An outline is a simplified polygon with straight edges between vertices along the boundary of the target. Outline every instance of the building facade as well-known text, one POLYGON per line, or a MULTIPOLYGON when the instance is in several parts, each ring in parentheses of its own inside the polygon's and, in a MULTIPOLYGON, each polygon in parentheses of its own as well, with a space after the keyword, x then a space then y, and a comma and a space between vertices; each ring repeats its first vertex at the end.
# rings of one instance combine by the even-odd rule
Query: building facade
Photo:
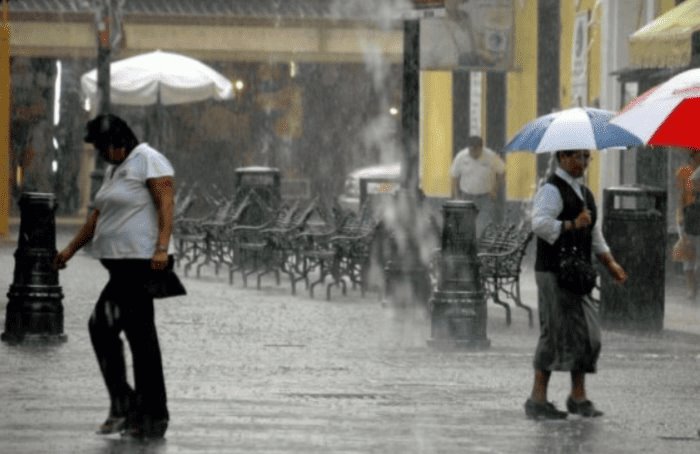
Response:
MULTIPOLYGON (((155 123, 153 109, 112 105, 112 111, 129 119, 141 139, 153 142, 156 135, 165 139, 159 145, 178 169, 178 185, 215 187, 212 191, 224 196, 232 191, 234 168, 256 164, 281 168, 285 194, 295 197, 340 193, 345 173, 360 166, 398 158, 395 142, 401 130, 396 110, 401 98, 402 13, 390 7, 391 2, 346 2, 321 0, 261 1, 192 0, 123 2, 111 0, 111 35, 119 37, 113 48, 113 60, 159 49, 181 53, 204 61, 233 81, 236 92, 233 101, 200 103, 163 108, 164 123, 155 123)), ((56 192, 61 213, 74 214, 86 210, 95 152, 82 144, 82 126, 94 111, 86 110, 79 85, 80 76, 95 66, 98 35, 94 2, 53 0, 10 2, 12 104, 10 161, 11 181, 10 194, 15 200, 23 190, 56 192)))
MULTIPOLYGON (((289 194, 296 197, 340 193, 344 174, 359 166, 401 160, 400 117, 404 20, 420 2, 439 11, 445 1, 416 2, 316 0, 260 1, 228 0, 144 0, 129 2, 112 1, 112 34, 120 37, 114 48, 114 59, 159 49, 182 53, 206 62, 230 78, 237 88, 235 100, 166 108, 163 135, 148 109, 114 106, 114 111, 132 121, 146 141, 156 133, 167 138, 161 146, 178 168, 179 184, 213 184, 224 194, 232 190, 232 170, 243 165, 279 166, 289 194)), ((583 105, 617 110, 644 88, 693 62, 640 64, 630 52, 630 35, 678 5, 678 0, 512 0, 512 60, 507 70, 422 70, 420 76, 420 185, 426 196, 440 198, 450 196, 449 164, 470 134, 483 135, 488 146, 498 151, 526 122, 554 110, 583 105)), ((9 194, 16 198, 21 190, 56 191, 61 212, 75 214, 85 209, 89 197, 90 173, 94 164, 93 151, 82 144, 82 125, 89 116, 77 82, 81 74, 95 66, 98 32, 93 2, 77 0, 10 1, 12 103, 9 194)), ((668 185, 671 161, 641 151, 596 153, 586 182, 599 197, 604 187, 630 183, 668 185)), ((516 208, 532 199, 538 179, 548 167, 547 158, 524 152, 507 155, 507 181, 503 201, 516 208)))

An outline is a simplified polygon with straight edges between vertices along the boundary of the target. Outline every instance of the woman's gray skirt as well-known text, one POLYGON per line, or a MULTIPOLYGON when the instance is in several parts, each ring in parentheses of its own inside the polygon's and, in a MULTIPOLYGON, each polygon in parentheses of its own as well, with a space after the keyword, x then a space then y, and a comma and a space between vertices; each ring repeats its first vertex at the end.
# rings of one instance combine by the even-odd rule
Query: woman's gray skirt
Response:
POLYGON ((556 281, 556 275, 551 272, 535 272, 538 291, 538 306, 540 325, 540 334, 534 359, 534 369, 549 371, 577 371, 594 374, 601 347, 601 330, 597 310, 589 296, 582 297, 571 293, 559 287, 556 281))

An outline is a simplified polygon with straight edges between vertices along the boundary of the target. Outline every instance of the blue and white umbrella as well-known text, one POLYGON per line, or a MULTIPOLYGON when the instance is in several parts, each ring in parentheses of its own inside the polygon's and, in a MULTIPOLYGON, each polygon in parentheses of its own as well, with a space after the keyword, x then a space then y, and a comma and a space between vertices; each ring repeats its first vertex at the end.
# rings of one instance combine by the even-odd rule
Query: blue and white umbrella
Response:
POLYGON ((624 148, 644 145, 642 141, 637 137, 621 127, 608 123, 616 112, 587 107, 576 107, 541 116, 525 125, 505 147, 504 151, 533 151, 540 153, 579 149, 598 150, 609 148, 624 148))

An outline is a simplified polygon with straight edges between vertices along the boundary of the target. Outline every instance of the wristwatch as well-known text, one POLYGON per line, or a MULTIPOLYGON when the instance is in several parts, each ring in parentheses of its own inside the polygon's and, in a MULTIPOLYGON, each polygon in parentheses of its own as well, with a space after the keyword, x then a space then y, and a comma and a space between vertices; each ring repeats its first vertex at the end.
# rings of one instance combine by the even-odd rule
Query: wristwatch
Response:
POLYGON ((168 246, 166 245, 159 245, 161 244, 157 245, 155 251, 158 252, 168 252, 168 246))

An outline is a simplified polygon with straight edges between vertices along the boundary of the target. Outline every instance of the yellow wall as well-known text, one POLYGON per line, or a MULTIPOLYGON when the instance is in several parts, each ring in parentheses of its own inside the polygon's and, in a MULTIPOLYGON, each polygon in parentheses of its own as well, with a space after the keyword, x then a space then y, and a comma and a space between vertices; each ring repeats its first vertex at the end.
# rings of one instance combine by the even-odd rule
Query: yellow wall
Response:
MULTIPOLYGON (((572 52, 575 16, 579 13, 587 12, 589 17, 588 40, 589 49, 587 63, 588 84, 586 105, 595 107, 599 105, 599 101, 601 85, 601 19, 602 9, 599 2, 596 8, 596 0, 581 0, 577 8, 574 2, 561 2, 561 18, 560 59, 560 101, 562 108, 574 107, 571 96, 572 88, 572 52)), ((593 151, 594 158, 589 166, 586 178, 586 183, 594 194, 599 194, 600 188, 600 152, 593 151)))
MULTIPOLYGON (((448 196, 450 191, 449 168, 452 156, 452 77, 450 72, 423 72, 421 76, 421 118, 422 188, 428 196, 448 196)), ((514 1, 515 16, 514 69, 507 74, 506 128, 508 141, 525 125, 537 117, 537 0, 514 1)), ((560 97, 562 109, 571 107, 571 70, 574 21, 577 13, 587 11, 589 16, 588 40, 589 38, 587 105, 598 106, 601 87, 601 4, 595 0, 582 0, 578 2, 566 1, 560 3, 561 25, 560 52, 560 97)), ((506 195, 508 200, 528 200, 534 195, 536 180, 536 156, 531 152, 516 152, 507 154, 506 195)), ((587 175, 587 183, 595 195, 600 193, 601 169, 600 152, 595 151, 587 175)), ((674 0, 658 0, 659 13, 674 6, 674 0)))
POLYGON ((601 32, 600 28, 602 9, 599 4, 595 8, 596 0, 582 0, 577 9, 574 2, 561 2, 560 73, 560 96, 562 108, 573 107, 571 97, 572 54, 574 21, 577 14, 583 12, 588 12, 589 18, 588 41, 589 48, 588 59, 588 94, 587 105, 592 106, 599 104, 600 89, 601 81, 600 75, 601 59, 601 32))
MULTIPOLYGON (((421 78, 421 186, 426 195, 436 197, 446 197, 450 195, 451 185, 449 170, 452 159, 453 136, 452 125, 452 72, 423 71, 421 78)), ((537 27, 532 25, 537 23, 537 0, 526 0, 522 2, 515 2, 514 70, 507 74, 507 88, 506 127, 508 139, 517 133, 524 124, 536 118, 537 110, 537 27)), ((516 152, 506 155, 506 196, 508 200, 526 200, 531 198, 534 193, 536 178, 536 156, 531 152, 516 152)), ((486 107, 482 100, 482 109, 486 107)), ((484 111, 481 118, 486 118, 484 111)), ((486 127, 482 122, 482 130, 486 127)))
MULTIPOLYGON (((528 122, 536 118, 537 112, 537 0, 526 0, 522 2, 514 2, 515 16, 514 62, 515 69, 507 74, 507 89, 506 123, 507 139, 509 140, 528 122)), ((516 152, 506 155, 506 199, 511 200, 526 200, 531 198, 534 191, 536 179, 536 158, 532 152, 516 152)))
POLYGON ((420 116, 421 120, 421 187, 427 196, 436 197, 449 197, 451 192, 451 179, 449 172, 452 159, 453 137, 453 126, 452 73, 448 71, 422 71, 420 80, 421 98, 420 116))
POLYGON ((676 6, 675 1, 676 0, 657 0, 656 11, 656 15, 657 17, 662 14, 668 11, 676 6))

